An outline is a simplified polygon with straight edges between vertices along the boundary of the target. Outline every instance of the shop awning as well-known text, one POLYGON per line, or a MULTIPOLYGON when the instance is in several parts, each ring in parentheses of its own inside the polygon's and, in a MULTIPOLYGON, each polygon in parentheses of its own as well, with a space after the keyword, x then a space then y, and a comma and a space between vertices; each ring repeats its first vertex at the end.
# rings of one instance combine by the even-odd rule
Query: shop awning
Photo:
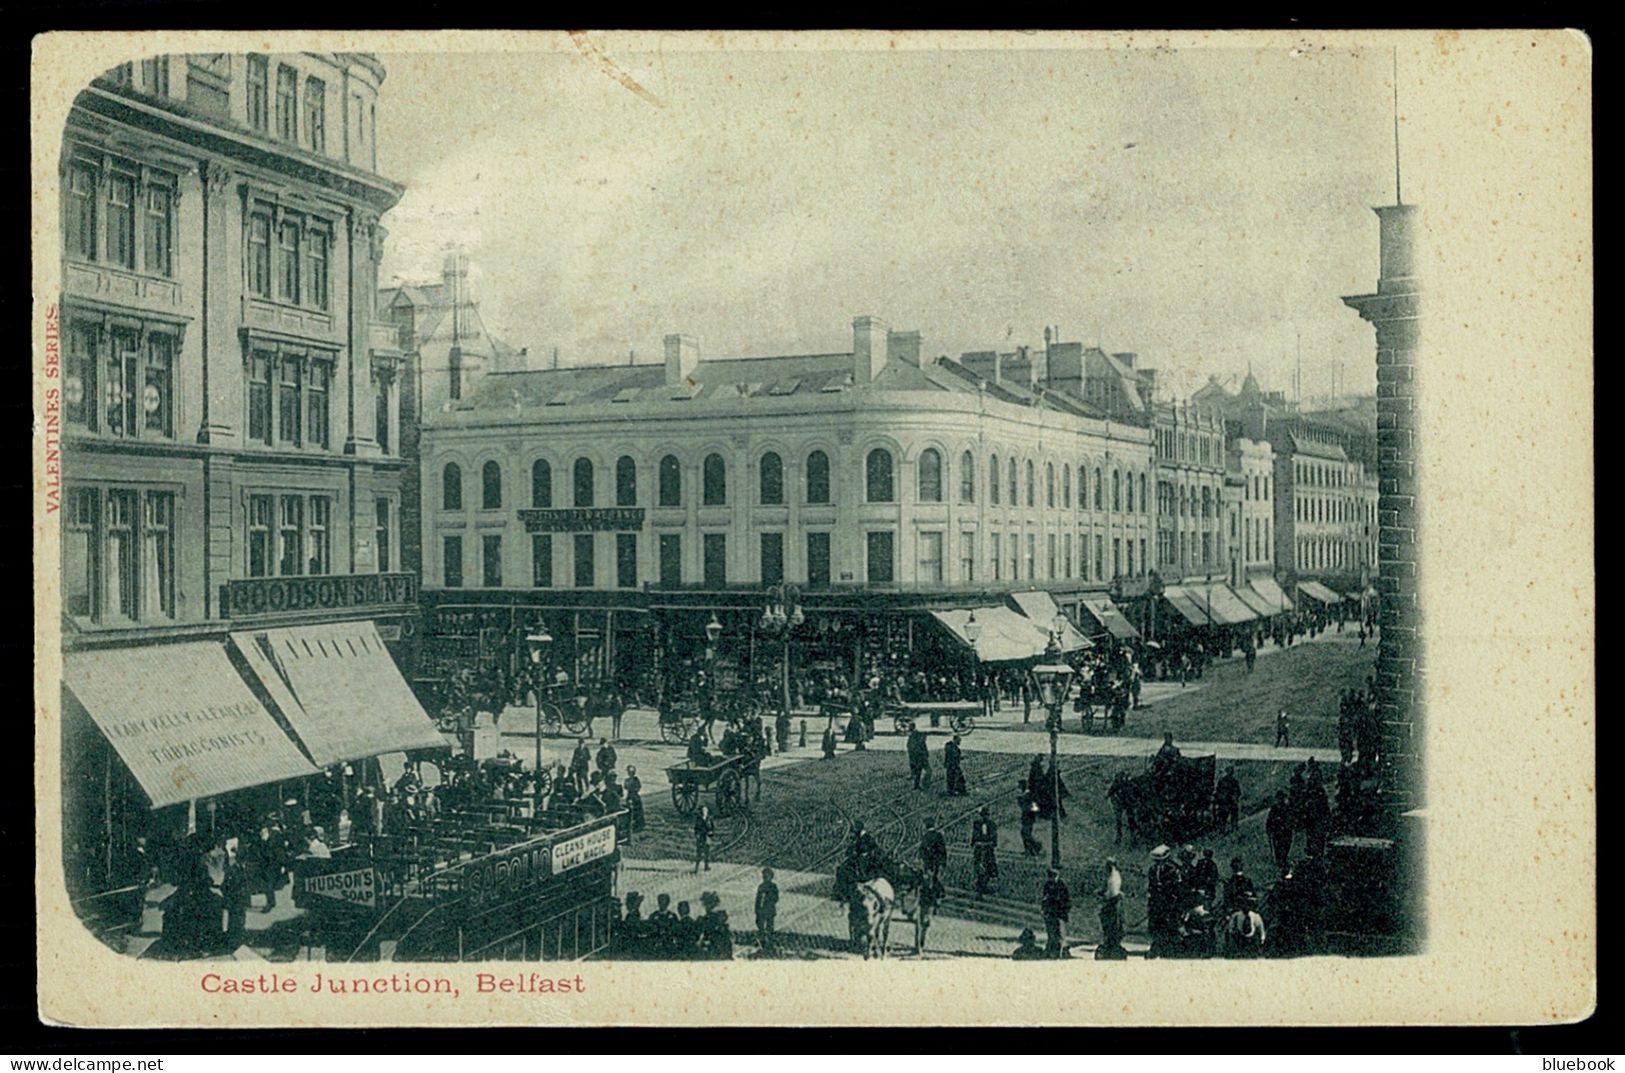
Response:
POLYGON ((1214 582, 1189 587, 1192 598, 1202 606, 1216 625, 1236 625, 1255 620, 1257 615, 1245 602, 1240 599, 1227 584, 1214 582))
POLYGON ((1025 616, 1005 606, 975 607, 974 614, 979 629, 974 645, 966 636, 966 626, 972 613, 971 608, 932 612, 933 617, 976 654, 981 662, 1007 662, 1031 659, 1042 655, 1047 649, 1049 634, 1025 616))
POLYGON ((1274 608, 1272 613, 1280 613, 1293 610, 1294 604, 1273 577, 1264 576, 1250 579, 1249 586, 1274 608))
POLYGON ((1316 581, 1311 580, 1298 582, 1298 591, 1324 604, 1330 605, 1342 602, 1343 597, 1316 581))
POLYGON ((1209 626, 1212 622, 1206 612, 1204 603, 1194 598, 1189 590, 1181 586, 1165 586, 1162 596, 1193 626, 1209 626))
POLYGON ((372 621, 233 633, 232 642, 279 707, 315 762, 322 767, 391 752, 445 747, 445 739, 403 678, 372 621))
POLYGON ((65 658, 64 680, 70 692, 104 734, 156 808, 315 774, 315 769, 251 691, 218 642, 189 642, 176 644, 71 652, 65 658))
POLYGON ((1061 622, 1060 648, 1065 653, 1093 646, 1091 641, 1068 619, 1064 616, 1052 596, 1047 591, 1035 590, 1024 592, 1014 592, 1008 597, 1017 605, 1020 612, 1034 624, 1047 632, 1053 629, 1057 619, 1061 622))
POLYGON ((1114 637, 1123 640, 1139 639, 1139 633, 1110 598, 1104 595, 1086 595, 1081 598, 1082 607, 1108 632, 1114 637))
POLYGON ((1276 613, 1276 609, 1260 593, 1248 586, 1244 585, 1237 587, 1232 587, 1231 591, 1259 617, 1269 617, 1276 613))

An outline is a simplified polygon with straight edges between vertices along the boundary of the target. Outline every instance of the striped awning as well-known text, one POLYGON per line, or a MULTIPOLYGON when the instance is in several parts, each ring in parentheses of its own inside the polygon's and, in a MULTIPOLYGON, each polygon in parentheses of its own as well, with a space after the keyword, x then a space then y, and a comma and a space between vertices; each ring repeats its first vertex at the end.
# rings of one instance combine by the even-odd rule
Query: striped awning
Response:
POLYGON ((1238 625, 1257 619, 1257 615, 1227 584, 1215 582, 1188 586, 1192 599, 1201 605, 1216 625, 1238 625))
POLYGON ((372 621, 233 633, 232 643, 291 725, 315 762, 322 767, 397 751, 444 748, 445 739, 405 681, 372 621))
POLYGON ((1092 643, 1062 612, 1050 593, 1040 590, 1032 591, 1010 593, 1009 597, 1023 615, 1036 625, 1047 632, 1053 629, 1058 621, 1061 626, 1059 645, 1063 653, 1091 647, 1092 643))
POLYGON ((1121 640, 1137 640, 1141 636, 1137 630, 1122 613, 1109 596, 1094 594, 1083 596, 1080 601, 1083 608, 1112 636, 1121 640))
POLYGON ((1231 591, 1259 617, 1268 617, 1275 614, 1276 610, 1264 596, 1249 586, 1244 585, 1237 587, 1232 587, 1231 591))
POLYGON ((1042 656, 1048 647, 1049 633, 1023 615, 1004 606, 991 606, 932 612, 933 617, 953 634, 963 644, 972 650, 980 661, 989 663, 1022 661, 1042 656), (977 636, 973 643, 968 636, 966 628, 973 612, 977 626, 977 636))
POLYGON ((1298 591, 1324 604, 1330 605, 1342 602, 1344 598, 1335 592, 1318 582, 1311 580, 1298 582, 1298 591))
POLYGON ((65 657, 64 683, 74 698, 103 733, 156 808, 316 774, 315 768, 255 696, 218 642, 188 642, 175 644, 70 652, 65 657))
POLYGON ((1162 596, 1190 624, 1196 626, 1206 626, 1212 624, 1212 620, 1208 615, 1202 603, 1193 597, 1189 590, 1181 586, 1165 586, 1162 596))
POLYGON ((1249 586, 1273 607, 1272 614, 1293 610, 1294 604, 1273 577, 1263 576, 1249 580, 1249 586))

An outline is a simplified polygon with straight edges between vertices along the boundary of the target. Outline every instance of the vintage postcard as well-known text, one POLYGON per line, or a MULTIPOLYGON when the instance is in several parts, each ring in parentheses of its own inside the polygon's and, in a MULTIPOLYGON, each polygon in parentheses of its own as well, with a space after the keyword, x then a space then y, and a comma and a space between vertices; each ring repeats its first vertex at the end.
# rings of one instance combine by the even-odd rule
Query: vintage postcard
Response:
POLYGON ((1596 983, 1590 42, 1575 32, 1434 33, 55 33, 36 39, 32 72, 39 1015, 86 1026, 1138 1024, 1420 1024, 1575 1021, 1593 1009, 1596 983))

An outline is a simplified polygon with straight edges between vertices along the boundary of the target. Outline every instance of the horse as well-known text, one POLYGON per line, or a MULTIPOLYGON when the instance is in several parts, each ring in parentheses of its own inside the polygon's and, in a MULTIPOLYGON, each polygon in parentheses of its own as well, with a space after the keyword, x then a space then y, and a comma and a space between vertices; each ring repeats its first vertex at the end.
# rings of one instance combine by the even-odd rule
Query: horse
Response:
POLYGON ((896 895, 892 884, 882 876, 857 885, 857 890, 865 908, 867 920, 867 942, 864 954, 866 960, 873 958, 885 959, 889 943, 889 926, 896 903, 896 895))

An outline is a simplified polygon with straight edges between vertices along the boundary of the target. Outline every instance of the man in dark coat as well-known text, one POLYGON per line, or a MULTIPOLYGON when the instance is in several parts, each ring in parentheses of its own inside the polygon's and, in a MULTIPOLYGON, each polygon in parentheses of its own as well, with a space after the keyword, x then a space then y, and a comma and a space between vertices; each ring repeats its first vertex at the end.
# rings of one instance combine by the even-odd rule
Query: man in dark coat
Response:
POLYGON ((1218 867, 1214 858, 1214 852, 1211 848, 1203 849, 1202 857, 1195 862, 1189 881, 1191 889, 1201 891, 1206 902, 1210 905, 1218 893, 1219 874, 1218 867))
POLYGON ((943 751, 946 787, 949 796, 960 796, 969 795, 962 764, 962 755, 961 736, 957 734, 945 745, 943 751))
POLYGON ((1038 856, 1044 848, 1034 835, 1034 825, 1039 813, 1039 808, 1025 780, 1019 783, 1018 802, 1020 829, 1024 852, 1028 856, 1038 856))
POLYGON ((837 740, 834 728, 833 717, 828 723, 824 732, 821 744, 823 759, 831 759, 835 757, 836 753, 837 740))
POLYGON ((1226 768, 1225 773, 1218 781, 1215 787, 1215 797, 1218 823, 1228 830, 1235 830, 1239 823, 1239 811, 1241 795, 1241 788, 1235 775, 1234 766, 1226 768))
POLYGON ((707 766, 710 762, 711 758, 706 746, 708 740, 703 730, 697 730, 688 743, 687 756, 689 764, 697 766, 707 766))
POLYGON ((775 928, 776 924, 776 915, 779 898, 779 889, 774 880, 774 871, 770 868, 763 868, 762 873, 762 881, 757 890, 755 898, 754 911, 760 951, 764 956, 775 956, 777 952, 775 928))
POLYGON ((975 888, 978 895, 987 893, 999 876, 995 852, 997 847, 997 828, 989 813, 989 807, 985 805, 980 808, 977 818, 972 824, 971 839, 975 876, 975 888))
POLYGON ((908 733, 906 748, 913 788, 919 790, 929 783, 929 752, 925 732, 917 726, 913 726, 908 733))
POLYGON ((607 774, 615 769, 618 759, 617 750, 605 739, 601 739, 599 748, 595 758, 596 766, 598 771, 607 774))
POLYGON ((1295 826, 1295 820, 1292 807, 1286 792, 1278 792, 1266 819, 1266 833, 1270 843, 1273 857, 1279 871, 1285 872, 1288 867, 1295 826))
POLYGON ((734 952, 732 934, 726 911, 720 908, 720 896, 712 891, 704 891, 701 896, 701 904, 705 911, 698 923, 698 942, 701 958, 716 960, 732 960, 734 952))
POLYGON ((685 960, 696 959, 701 956, 700 945, 700 922, 692 917, 689 901, 678 901, 676 919, 672 932, 673 955, 676 959, 685 960))
POLYGON ((923 870, 926 874, 940 878, 947 862, 947 847, 945 838, 938 823, 934 820, 927 829, 922 839, 920 850, 920 856, 923 870))
POLYGON ((625 796, 625 804, 628 809, 631 831, 635 833, 643 830, 645 825, 643 803, 641 797, 642 783, 635 766, 629 766, 624 790, 625 796))
POLYGON ((1151 862, 1147 875, 1147 926, 1151 940, 1148 957, 1163 957, 1179 933, 1181 895, 1184 885, 1183 878, 1166 845, 1160 845, 1151 852, 1151 862))
POLYGON ((1060 876, 1059 869, 1051 868, 1042 892, 1042 909, 1045 921, 1047 937, 1046 951, 1049 957, 1056 958, 1070 957, 1066 948, 1064 932, 1065 924, 1069 918, 1071 899, 1070 890, 1060 876))
POLYGON ((657 897, 657 908, 649 917, 646 932, 648 937, 647 948, 647 956, 657 959, 669 959, 676 956, 677 926, 677 918, 671 909, 671 895, 661 892, 657 897))
POLYGON ((569 767, 569 777, 576 785, 578 796, 587 793, 591 763, 591 754, 585 739, 580 739, 572 755, 569 767))
POLYGON ((695 863, 694 870, 697 874, 703 865, 705 870, 710 870, 710 841, 715 832, 715 824, 710 815, 709 806, 701 806, 694 825, 695 851, 695 863))

